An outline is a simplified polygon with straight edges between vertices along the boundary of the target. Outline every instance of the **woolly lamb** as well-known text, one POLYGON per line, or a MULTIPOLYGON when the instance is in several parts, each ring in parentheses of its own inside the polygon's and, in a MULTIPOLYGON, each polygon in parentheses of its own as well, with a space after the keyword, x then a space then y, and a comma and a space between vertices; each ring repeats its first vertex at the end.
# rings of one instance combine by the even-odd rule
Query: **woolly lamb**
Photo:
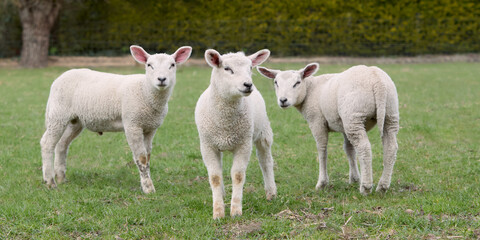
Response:
POLYGON ((173 55, 163 54, 150 55, 138 46, 131 46, 130 50, 134 59, 141 64, 145 64, 146 74, 122 75, 93 71, 88 69, 75 69, 65 72, 53 82, 47 104, 46 111, 46 130, 41 140, 43 179, 49 187, 56 187, 55 175, 59 183, 65 181, 67 151, 70 144, 85 128, 98 133, 124 131, 129 145, 133 153, 133 158, 140 172, 141 185, 143 192, 150 193, 155 191, 150 175, 149 165, 153 138, 157 129, 162 123, 168 111, 167 103, 176 82, 176 66, 184 62, 191 56, 191 47, 181 47, 173 55), (51 164, 54 157, 54 166, 51 164))
POLYGON ((251 72, 253 66, 257 66, 266 60, 270 54, 269 50, 262 50, 247 57, 242 52, 220 55, 216 50, 210 49, 205 52, 205 58, 208 64, 213 68, 211 78, 210 85, 199 98, 195 111, 195 119, 199 134, 201 153, 208 172, 213 198, 213 219, 223 218, 225 214, 223 198, 225 194, 222 172, 222 151, 229 151, 233 152, 233 164, 231 169, 232 185, 232 194, 230 216, 242 215, 242 205, 243 186, 245 182, 246 171, 252 149, 252 140, 257 149, 257 155, 263 175, 267 200, 271 200, 276 194, 276 186, 274 181, 273 160, 271 153, 271 147, 273 140, 273 135, 267 115, 264 100, 252 83, 251 72))
POLYGON ((275 89, 279 106, 284 109, 294 105, 307 121, 317 144, 319 159, 319 179, 315 189, 324 188, 328 183, 327 166, 327 152, 328 132, 332 131, 344 133, 344 147, 350 166, 349 177, 350 183, 359 182, 359 176, 356 157, 359 159, 361 171, 360 192, 365 195, 371 192, 373 186, 372 171, 372 157, 371 148, 367 133, 377 122, 383 144, 384 169, 376 190, 385 191, 389 188, 398 147, 396 137, 399 130, 399 120, 398 99, 395 85, 389 76, 383 71, 377 67, 355 66, 341 73, 335 74, 326 74, 310 78, 318 69, 318 63, 313 63, 298 71, 285 71, 273 70, 262 67, 256 69, 267 78, 274 79, 275 89))

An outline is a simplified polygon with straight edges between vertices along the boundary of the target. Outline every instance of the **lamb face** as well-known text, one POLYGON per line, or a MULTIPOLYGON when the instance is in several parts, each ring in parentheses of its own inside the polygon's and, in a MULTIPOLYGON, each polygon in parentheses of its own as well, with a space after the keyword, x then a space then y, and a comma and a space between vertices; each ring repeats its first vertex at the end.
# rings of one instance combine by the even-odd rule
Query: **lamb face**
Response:
POLYGON ((175 86, 176 80, 176 64, 174 60, 170 55, 164 54, 156 54, 149 57, 145 65, 146 69, 146 78, 151 82, 152 86, 158 89, 164 89, 175 86))
POLYGON ((262 50, 249 56, 245 56, 242 52, 220 55, 217 51, 210 49, 205 52, 205 58, 208 64, 213 67, 211 80, 220 92, 226 97, 238 98, 244 96, 249 96, 255 88, 254 88, 251 75, 252 75, 252 68, 266 60, 270 53, 268 50, 262 50))
POLYGON ((304 84, 303 80, 299 71, 288 71, 284 72, 280 72, 274 80, 275 89, 277 100, 278 105, 282 108, 286 108, 297 105, 297 103, 302 102, 306 92, 306 84, 304 84))
POLYGON ((257 70, 263 75, 274 80, 275 89, 277 100, 278 105, 282 108, 287 108, 291 106, 296 106, 304 101, 306 95, 307 87, 305 83, 304 79, 314 74, 318 69, 318 64, 314 63, 308 65, 304 68, 300 70, 296 71, 291 70, 289 71, 285 71, 273 70, 262 67, 257 67, 257 70))
POLYGON ((131 46, 131 51, 132 55, 136 61, 142 64, 145 64, 146 78, 155 89, 162 90, 171 88, 175 85, 176 81, 176 66, 186 61, 190 57, 191 51, 191 47, 183 47, 178 49, 175 53, 171 55, 167 54, 156 54, 150 55, 146 52, 141 47, 137 46, 131 46))
POLYGON ((234 97, 247 96, 254 90, 251 75, 252 74, 251 69, 252 68, 251 61, 246 57, 241 54, 236 54, 234 55, 229 55, 223 58, 222 65, 220 68, 214 68, 212 74, 216 75, 215 79, 220 80, 215 84, 218 84, 221 89, 225 92, 234 97))

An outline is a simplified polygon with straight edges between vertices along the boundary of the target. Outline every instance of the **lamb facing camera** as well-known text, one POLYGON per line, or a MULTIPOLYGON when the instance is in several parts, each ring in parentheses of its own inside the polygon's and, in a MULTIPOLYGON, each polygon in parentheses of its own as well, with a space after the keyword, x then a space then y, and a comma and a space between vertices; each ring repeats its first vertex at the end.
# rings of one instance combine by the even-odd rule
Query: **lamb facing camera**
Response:
POLYGON ((276 94, 279 106, 283 108, 294 106, 304 117, 307 121, 317 144, 319 163, 319 178, 315 189, 324 188, 328 183, 327 166, 327 152, 328 132, 334 131, 343 133, 344 139, 344 147, 350 166, 349 178, 351 183, 360 181, 360 192, 365 195, 371 192, 373 186, 372 167, 372 156, 370 143, 368 139, 367 132, 377 124, 381 135, 383 146, 383 172, 377 187, 376 191, 385 191, 389 188, 398 147, 396 137, 399 130, 399 117, 398 98, 396 88, 390 77, 382 70, 377 67, 357 66, 352 67, 341 73, 335 74, 325 74, 318 76, 312 76, 318 70, 319 64, 313 63, 300 70, 279 71, 257 66, 258 71, 266 77, 274 80, 276 94), (361 176, 359 173, 356 158, 360 161, 361 176))
POLYGON ((139 170, 142 189, 144 193, 155 192, 149 169, 153 138, 157 129, 163 122, 168 110, 168 101, 176 82, 176 73, 177 65, 184 63, 190 56, 192 48, 187 46, 179 48, 174 54, 149 54, 140 47, 135 45, 130 47, 131 53, 136 61, 145 65, 146 74, 123 75, 100 72, 87 69, 75 69, 65 72, 52 83, 51 89, 46 108, 46 130, 41 140, 43 180, 50 187, 56 187, 55 176, 58 182, 65 181, 67 151, 71 142, 86 128, 101 135, 104 132, 125 132, 126 138, 133 154, 133 158, 139 170))
POLYGON ((231 170, 232 184, 232 194, 230 216, 242 215, 242 208, 243 186, 245 182, 246 170, 254 143, 257 150, 257 155, 263 176, 267 200, 273 199, 277 192, 274 177, 273 166, 274 162, 271 153, 271 147, 273 140, 273 135, 267 115, 264 100, 251 81, 252 67, 259 65, 269 57, 269 50, 261 50, 254 54, 247 56, 240 52, 221 55, 215 50, 211 49, 205 52, 205 59, 212 68, 210 85, 199 98, 195 111, 195 121, 198 129, 200 140, 200 147, 204 163, 207 169, 213 198, 213 219, 225 217, 224 196, 224 185, 222 171, 222 152, 230 150, 233 154, 233 162, 231 170))

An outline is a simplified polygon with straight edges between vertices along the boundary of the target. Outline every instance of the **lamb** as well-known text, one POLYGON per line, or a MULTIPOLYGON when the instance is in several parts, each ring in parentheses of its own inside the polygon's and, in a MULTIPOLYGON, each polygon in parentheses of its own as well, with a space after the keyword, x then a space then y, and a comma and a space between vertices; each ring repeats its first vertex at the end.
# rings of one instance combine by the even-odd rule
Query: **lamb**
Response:
POLYGON ((222 152, 230 150, 233 154, 233 162, 231 170, 232 184, 232 194, 230 216, 242 215, 242 204, 243 188, 245 181, 246 171, 254 142, 257 149, 257 155, 263 175, 267 201, 273 199, 277 192, 274 177, 273 167, 274 163, 271 152, 271 147, 273 140, 273 135, 266 111, 265 103, 259 91, 255 89, 251 79, 252 68, 264 62, 270 56, 270 51, 265 49, 248 56, 241 52, 221 55, 216 50, 210 49, 205 52, 206 62, 213 68, 209 87, 203 93, 198 100, 195 111, 195 118, 200 140, 200 148, 204 163, 207 169, 213 198, 213 219, 223 218, 225 214, 223 198, 225 194, 222 172, 222 152))
POLYGON ((377 67, 355 66, 341 73, 335 74, 327 74, 311 77, 318 70, 319 64, 311 63, 301 70, 295 71, 285 71, 273 70, 263 67, 257 67, 258 71, 267 78, 274 79, 275 89, 279 106, 284 109, 294 105, 307 121, 316 141, 319 161, 319 177, 316 189, 320 189, 328 185, 327 164, 327 150, 328 132, 332 131, 344 133, 344 147, 350 166, 349 177, 350 183, 359 182, 359 176, 356 157, 359 159, 361 171, 360 192, 365 195, 371 192, 373 186, 372 169, 372 156, 370 143, 366 132, 378 124, 383 145, 383 172, 378 184, 376 191, 385 191, 389 188, 398 147, 396 137, 399 130, 399 117, 398 98, 396 88, 392 80, 384 71, 377 67))
POLYGON ((66 165, 66 157, 70 143, 86 128, 101 135, 105 132, 115 132, 124 131, 129 145, 133 154, 133 159, 139 169, 142 189, 144 193, 156 192, 151 178, 149 166, 152 147, 152 141, 157 129, 161 126, 168 110, 168 101, 176 82, 176 71, 177 65, 184 63, 190 56, 192 48, 188 46, 181 47, 172 55, 162 53, 150 55, 140 46, 133 45, 129 48, 133 57, 138 62, 145 65, 146 74, 121 75, 94 71, 89 69, 75 69, 65 72, 52 83, 51 89, 46 108, 46 129, 41 141, 43 179, 47 186, 53 188, 57 186, 55 179, 60 183, 65 181, 66 165), (54 157, 54 165, 51 164, 54 157))

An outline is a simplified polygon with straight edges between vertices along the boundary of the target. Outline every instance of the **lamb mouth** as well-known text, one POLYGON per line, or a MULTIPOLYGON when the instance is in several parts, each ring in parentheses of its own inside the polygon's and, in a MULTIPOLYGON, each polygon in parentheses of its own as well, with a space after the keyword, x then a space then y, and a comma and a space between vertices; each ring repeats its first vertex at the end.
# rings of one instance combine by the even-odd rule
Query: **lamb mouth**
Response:
POLYGON ((291 105, 290 104, 286 103, 285 104, 283 103, 279 105, 281 106, 279 107, 283 108, 287 108, 291 105))
POLYGON ((253 91, 253 89, 248 89, 246 90, 240 90, 240 92, 242 92, 244 94, 248 95, 252 93, 253 91))
POLYGON ((163 88, 167 87, 168 86, 164 83, 159 83, 161 84, 157 84, 157 86, 163 88))

